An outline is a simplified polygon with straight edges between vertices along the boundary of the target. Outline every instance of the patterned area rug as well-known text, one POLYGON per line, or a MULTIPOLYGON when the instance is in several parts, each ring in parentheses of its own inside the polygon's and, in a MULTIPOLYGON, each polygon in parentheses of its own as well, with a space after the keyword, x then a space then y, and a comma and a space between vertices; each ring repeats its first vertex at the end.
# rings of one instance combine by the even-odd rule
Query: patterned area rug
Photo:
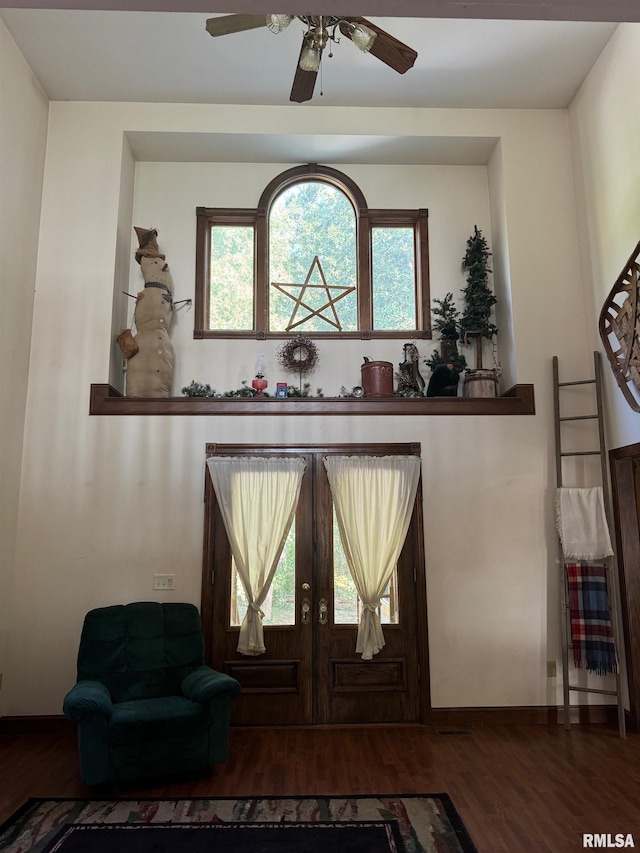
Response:
POLYGON ((327 853, 478 853, 449 798, 445 793, 419 796, 384 796, 273 798, 130 799, 110 800, 31 799, 0 828, 0 850, 9 853, 103 853, 125 850, 129 853, 212 853, 267 850, 271 853, 327 853))

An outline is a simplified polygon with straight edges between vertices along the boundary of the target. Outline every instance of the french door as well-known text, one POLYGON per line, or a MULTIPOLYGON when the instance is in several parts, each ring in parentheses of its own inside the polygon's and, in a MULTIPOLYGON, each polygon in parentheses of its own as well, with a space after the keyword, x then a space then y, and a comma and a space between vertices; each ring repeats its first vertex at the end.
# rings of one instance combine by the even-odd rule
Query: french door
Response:
POLYGON ((306 463, 297 512, 269 595, 262 607, 266 653, 251 658, 236 652, 239 628, 246 609, 242 586, 235 570, 229 544, 210 476, 206 475, 202 613, 208 663, 234 677, 242 684, 242 695, 232 708, 232 722, 236 725, 343 723, 427 722, 429 705, 421 493, 419 485, 410 526, 396 569, 382 600, 380 612, 386 644, 372 661, 365 661, 355 652, 359 604, 342 549, 323 460, 328 454, 355 455, 419 454, 419 445, 412 444, 285 447, 207 444, 207 455, 300 456, 306 463))

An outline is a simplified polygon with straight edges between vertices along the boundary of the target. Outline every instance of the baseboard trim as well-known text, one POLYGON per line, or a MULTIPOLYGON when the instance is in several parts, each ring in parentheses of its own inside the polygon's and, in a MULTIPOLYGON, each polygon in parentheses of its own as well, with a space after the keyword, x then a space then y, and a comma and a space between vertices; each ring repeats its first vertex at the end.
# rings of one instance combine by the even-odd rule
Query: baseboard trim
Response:
MULTIPOLYGON (((502 725, 527 724, 555 725, 564 723, 564 707, 548 706, 519 706, 517 707, 474 707, 452 708, 432 708, 430 714, 430 723, 435 728, 476 725, 502 725)), ((571 707, 570 719, 573 724, 606 724, 617 725, 617 705, 576 705, 571 707)))
POLYGON ((42 715, 38 716, 5 716, 0 718, 0 735, 21 735, 44 734, 67 734, 74 731, 77 725, 63 715, 42 715))

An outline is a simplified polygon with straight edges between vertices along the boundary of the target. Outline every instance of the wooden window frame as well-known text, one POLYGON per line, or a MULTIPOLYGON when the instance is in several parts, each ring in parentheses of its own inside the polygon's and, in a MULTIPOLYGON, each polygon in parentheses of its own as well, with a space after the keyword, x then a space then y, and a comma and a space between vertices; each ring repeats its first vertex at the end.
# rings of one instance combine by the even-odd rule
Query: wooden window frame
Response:
POLYGON ((315 181, 333 184, 347 196, 354 208, 356 223, 358 330, 346 332, 316 331, 305 332, 310 338, 366 339, 378 338, 397 339, 428 339, 432 337, 430 304, 428 214, 427 209, 369 209, 363 194, 355 182, 345 174, 327 166, 308 164, 290 169, 277 176, 265 188, 255 209, 197 207, 194 321, 194 339, 234 338, 279 339, 290 338, 291 331, 269 331, 268 271, 269 267, 269 217, 271 206, 280 193, 295 183, 315 181), (251 226, 254 230, 254 328, 247 330, 221 330, 208 328, 210 289, 210 242, 211 228, 215 226, 251 226), (373 325, 372 259, 372 229, 387 227, 412 227, 414 234, 416 328, 403 330, 374 330, 373 325))

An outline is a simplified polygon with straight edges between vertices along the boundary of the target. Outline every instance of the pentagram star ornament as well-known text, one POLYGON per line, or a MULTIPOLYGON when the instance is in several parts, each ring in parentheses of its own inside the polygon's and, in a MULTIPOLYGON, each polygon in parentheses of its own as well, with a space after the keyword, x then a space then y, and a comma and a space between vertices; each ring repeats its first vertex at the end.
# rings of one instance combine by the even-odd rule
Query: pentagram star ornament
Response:
POLYGON ((285 331, 289 331, 316 316, 339 331, 343 331, 334 304, 356 290, 356 288, 336 285, 328 285, 319 258, 315 255, 303 284, 297 283, 282 283, 272 282, 272 286, 294 301, 295 305, 285 331), (306 289, 325 290, 327 300, 320 308, 314 308, 304 301, 306 289), (309 283, 316 267, 323 284, 315 284, 309 283), (309 313, 297 319, 300 309, 304 309, 309 313), (299 290, 296 296, 295 291, 291 293, 287 288, 299 290), (332 316, 327 316, 323 313, 329 309, 332 316))

